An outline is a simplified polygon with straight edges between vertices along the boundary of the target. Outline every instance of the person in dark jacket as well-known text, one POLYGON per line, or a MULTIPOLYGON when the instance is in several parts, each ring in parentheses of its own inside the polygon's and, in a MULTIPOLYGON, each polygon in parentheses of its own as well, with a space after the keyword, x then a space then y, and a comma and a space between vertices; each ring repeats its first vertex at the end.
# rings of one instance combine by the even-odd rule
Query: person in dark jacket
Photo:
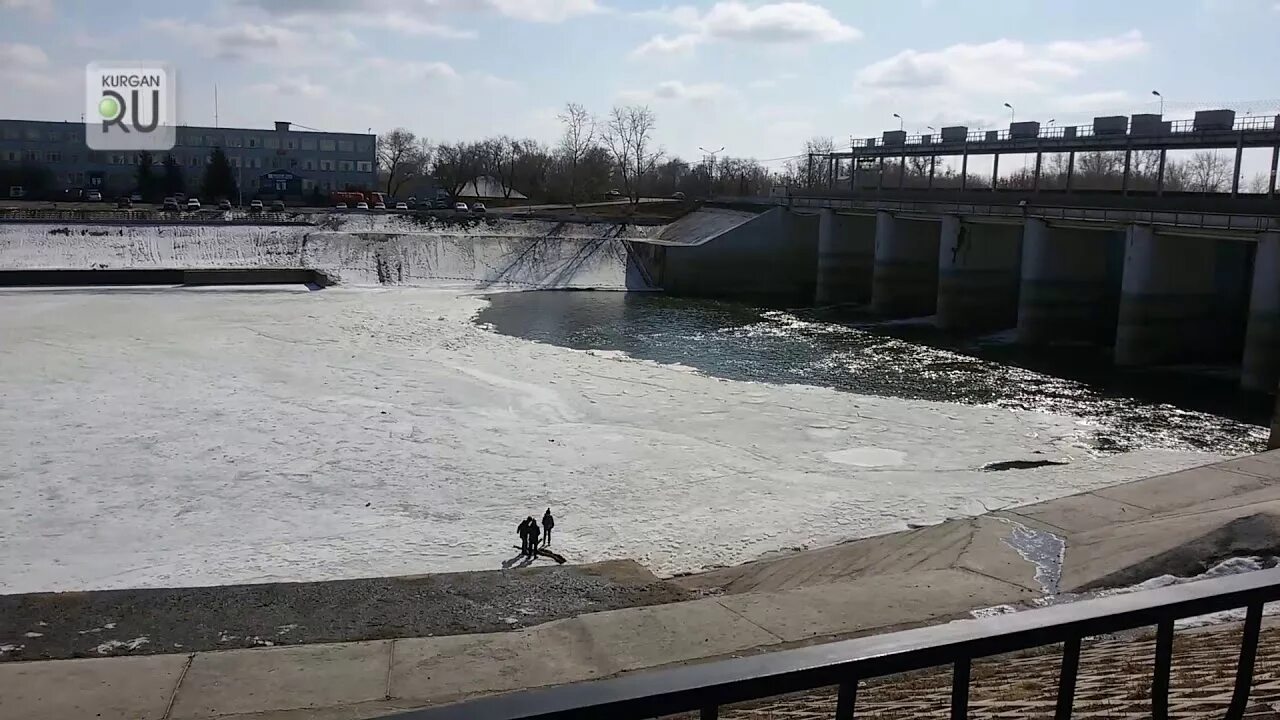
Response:
POLYGON ((542 525, 544 533, 544 546, 550 546, 552 530, 555 524, 550 508, 548 508, 542 518, 542 525))
POLYGON ((536 557, 538 549, 540 531, 537 522, 530 516, 527 520, 528 525, 529 553, 529 557, 536 557))
POLYGON ((530 526, 530 518, 525 518, 518 526, 517 532, 521 540, 521 550, 522 556, 530 556, 529 530, 530 526))

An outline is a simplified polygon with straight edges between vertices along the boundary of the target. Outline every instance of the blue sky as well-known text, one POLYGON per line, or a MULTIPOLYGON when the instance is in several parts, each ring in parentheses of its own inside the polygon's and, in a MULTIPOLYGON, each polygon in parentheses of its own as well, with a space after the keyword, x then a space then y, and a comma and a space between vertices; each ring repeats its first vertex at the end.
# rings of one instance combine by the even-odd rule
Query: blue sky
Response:
POLYGON ((698 146, 725 147, 728 154, 769 158, 794 154, 810 135, 869 136, 897 126, 892 113, 903 114, 908 131, 947 124, 994 127, 1008 123, 1007 101, 1021 118, 1085 123, 1092 115, 1156 111, 1156 88, 1167 98, 1166 117, 1187 117, 1195 108, 1240 102, 1239 111, 1280 113, 1280 0, 1076 0, 1049 3, 1026 0, 843 0, 780 2, 733 0, 663 4, 624 0, 213 0, 195 3, 140 0, 0 0, 0 117, 77 120, 81 111, 83 66, 93 60, 164 60, 176 65, 180 82, 179 113, 183 123, 213 124, 213 86, 218 84, 221 125, 267 127, 277 119, 322 129, 377 132, 401 125, 437 141, 503 133, 555 141, 558 109, 573 100, 603 115, 614 103, 647 102, 659 116, 658 140, 672 153, 695 158, 698 146))

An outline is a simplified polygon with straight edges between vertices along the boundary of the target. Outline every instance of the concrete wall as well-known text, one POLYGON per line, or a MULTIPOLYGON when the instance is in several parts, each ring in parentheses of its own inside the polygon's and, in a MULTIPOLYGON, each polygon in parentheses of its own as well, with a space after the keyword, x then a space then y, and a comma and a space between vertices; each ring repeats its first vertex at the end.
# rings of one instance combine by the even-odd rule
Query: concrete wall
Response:
POLYGON ((875 216, 841 215, 831 210, 822 210, 819 215, 817 285, 815 295, 815 305, 822 306, 845 303, 864 302, 870 300, 875 249, 875 216))
POLYGON ((1217 250, 1214 243, 1201 238, 1158 235, 1147 225, 1133 225, 1128 229, 1123 281, 1115 348, 1115 362, 1119 365, 1138 365, 1195 361, 1211 356, 1216 349, 1213 345, 1215 336, 1213 304, 1216 293, 1215 273, 1217 250))
POLYGON ((872 310, 880 314, 895 317, 927 316, 935 312, 937 300, 939 229, 938 222, 901 219, 887 212, 878 212, 876 220, 875 251, 872 286, 872 310))
POLYGON ((660 283, 667 292, 682 295, 755 300, 772 304, 808 303, 812 301, 816 287, 819 219, 816 215, 801 215, 776 207, 748 222, 699 245, 669 246, 666 250, 660 283))
POLYGON ((1037 344, 1068 342, 1093 342, 1110 344, 1115 323, 1119 277, 1109 256, 1114 254, 1112 247, 1117 244, 1114 232, 1081 230, 1048 226, 1043 220, 1030 219, 1025 222, 1022 247, 1020 288, 1016 323, 1018 342, 1037 344))
POLYGON ((943 329, 962 330, 1000 329, 1015 326, 1017 319, 1021 264, 1022 226, 966 223, 954 215, 942 219, 939 241, 939 271, 937 305, 937 325, 943 329))
POLYGON ((1259 238, 1254 263, 1247 331, 1244 345, 1241 384, 1246 389, 1265 392, 1275 392, 1280 381, 1280 233, 1268 233, 1259 238))

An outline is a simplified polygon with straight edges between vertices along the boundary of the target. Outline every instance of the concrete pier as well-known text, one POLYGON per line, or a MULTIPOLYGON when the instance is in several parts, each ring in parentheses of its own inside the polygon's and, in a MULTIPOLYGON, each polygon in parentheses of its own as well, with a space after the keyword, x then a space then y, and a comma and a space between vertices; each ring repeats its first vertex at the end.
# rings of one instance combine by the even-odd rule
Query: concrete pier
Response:
POLYGON ((817 285, 815 293, 815 304, 821 306, 845 303, 865 302, 870 298, 875 251, 875 218, 871 216, 839 215, 828 208, 819 212, 817 285))
POLYGON ((1013 225, 973 224, 955 216, 946 216, 942 219, 939 237, 939 279, 936 311, 938 328, 953 330, 999 329, 1014 326, 1017 317, 1021 259, 1022 227, 1013 225))
POLYGON ((1158 235, 1148 225, 1131 225, 1127 234, 1122 290, 1115 348, 1115 361, 1117 365, 1128 366, 1199 360, 1216 352, 1214 318, 1216 246, 1203 238, 1158 235))
POLYGON ((1021 279, 1017 311, 1017 337, 1019 342, 1030 344, 1047 344, 1061 342, 1109 342, 1115 315, 1111 276, 1108 258, 1109 246, 1113 241, 1113 233, 1047 226, 1044 220, 1032 218, 1025 221, 1021 259, 1021 279))
POLYGON ((1245 389, 1271 393, 1276 392, 1280 377, 1280 233, 1267 233, 1259 237, 1255 254, 1249 312, 1242 364, 1241 384, 1245 389))
POLYGON ((876 215, 875 252, 872 286, 872 310, 880 314, 899 317, 932 315, 936 309, 937 297, 939 231, 937 222, 906 220, 882 211, 876 215))

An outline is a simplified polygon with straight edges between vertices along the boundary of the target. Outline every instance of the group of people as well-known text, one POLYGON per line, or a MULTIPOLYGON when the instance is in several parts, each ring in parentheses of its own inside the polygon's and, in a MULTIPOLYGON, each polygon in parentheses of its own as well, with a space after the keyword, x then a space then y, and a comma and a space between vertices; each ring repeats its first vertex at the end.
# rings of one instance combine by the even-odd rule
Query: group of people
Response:
POLYGON ((519 524, 517 532, 521 539, 521 546, 522 554, 526 557, 536 557, 540 545, 545 546, 550 544, 552 530, 555 522, 549 507, 542 517, 542 530, 540 531, 538 523, 533 517, 529 516, 519 524))

